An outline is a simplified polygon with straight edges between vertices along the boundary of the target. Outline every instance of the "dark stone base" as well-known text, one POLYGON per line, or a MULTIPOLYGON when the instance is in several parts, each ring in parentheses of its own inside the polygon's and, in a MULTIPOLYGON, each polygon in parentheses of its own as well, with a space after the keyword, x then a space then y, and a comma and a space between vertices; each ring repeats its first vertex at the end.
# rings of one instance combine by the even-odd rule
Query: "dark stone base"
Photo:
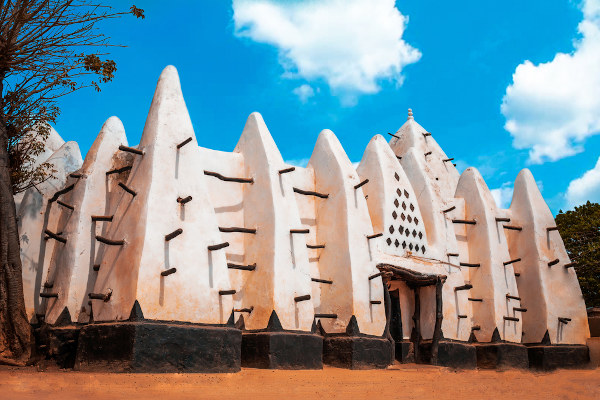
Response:
MULTIPOLYGON (((445 340, 441 340, 438 345, 438 360, 436 365, 459 369, 475 369, 477 366, 477 351, 474 345, 470 343, 445 340)), ((421 342, 419 349, 419 356, 418 363, 428 364, 432 364, 431 351, 431 340, 421 342)))
POLYGON ((323 337, 312 333, 291 331, 279 331, 277 332, 243 332, 242 339, 242 366, 252 368, 275 369, 322 369, 323 363, 323 337))
POLYGON ((414 354, 414 344, 408 340, 404 340, 399 342, 395 342, 395 359, 402 363, 415 363, 414 354))
POLYGON ((529 368, 543 370, 551 370, 559 368, 585 368, 590 361, 589 350, 586 345, 528 345, 529 368))
POLYGON ((56 327, 42 324, 40 327, 34 330, 35 337, 38 355, 46 359, 52 360, 61 368, 72 369, 75 363, 79 335, 81 327, 75 325, 56 327))
POLYGON ((241 358, 241 331, 231 326, 215 326, 169 322, 139 321, 90 324, 81 329, 75 365, 75 369, 89 371, 146 372, 160 373, 165 372, 236 372, 240 370, 241 358))
POLYGON ((387 339, 379 337, 367 336, 347 336, 328 336, 324 339, 323 354, 323 359, 324 363, 333 366, 352 369, 381 369, 385 368, 393 362, 392 357, 392 343, 387 339))
POLYGON ((503 343, 480 343, 474 344, 477 354, 477 367, 485 369, 494 369, 517 368, 525 369, 529 368, 528 351, 527 347, 521 344, 513 343, 503 343))

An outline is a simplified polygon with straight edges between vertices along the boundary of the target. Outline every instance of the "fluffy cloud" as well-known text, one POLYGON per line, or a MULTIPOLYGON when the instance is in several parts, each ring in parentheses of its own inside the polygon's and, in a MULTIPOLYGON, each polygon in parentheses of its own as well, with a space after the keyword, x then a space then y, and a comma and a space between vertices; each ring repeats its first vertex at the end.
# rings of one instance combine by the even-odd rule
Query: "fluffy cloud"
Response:
POLYGON ((513 75, 513 82, 507 89, 502 103, 501 110, 507 120, 505 127, 513 136, 513 146, 518 149, 529 149, 529 162, 538 164, 548 160, 554 161, 583 151, 583 143, 587 137, 600 133, 600 53, 600 0, 586 0, 582 3, 583 21, 577 26, 582 38, 576 41, 574 50, 571 54, 557 53, 552 61, 536 65, 527 60, 518 66, 513 75))
POLYGON ((493 197, 496 203, 499 208, 505 209, 509 208, 512 200, 513 192, 513 188, 511 182, 505 182, 500 188, 492 189, 490 190, 493 197))
POLYGON ((302 85, 298 87, 293 90, 293 93, 296 94, 302 103, 306 103, 310 98, 314 96, 315 93, 313 88, 310 85, 306 84, 302 84, 302 85))
POLYGON ((294 1, 272 0, 233 0, 235 35, 274 46, 278 49, 280 62, 285 70, 284 77, 312 82, 325 82, 334 93, 350 99, 364 93, 375 93, 380 90, 379 81, 386 79, 402 84, 402 71, 405 66, 419 60, 422 54, 402 39, 408 19, 396 8, 394 0, 317 0, 294 1))
POLYGON ((586 203, 588 200, 594 202, 600 202, 600 158, 599 158, 594 168, 585 172, 582 176, 570 182, 566 194, 567 207, 572 208, 572 207, 586 203))

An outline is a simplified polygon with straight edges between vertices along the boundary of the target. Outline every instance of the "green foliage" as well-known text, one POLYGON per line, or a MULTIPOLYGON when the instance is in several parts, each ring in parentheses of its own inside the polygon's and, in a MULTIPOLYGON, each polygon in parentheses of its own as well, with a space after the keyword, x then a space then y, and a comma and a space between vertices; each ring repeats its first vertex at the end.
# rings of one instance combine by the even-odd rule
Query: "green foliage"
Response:
POLYGON ((576 264, 575 268, 587 307, 600 307, 600 204, 588 202, 586 204, 576 207, 571 211, 563 212, 561 209, 556 217, 556 222, 570 258, 576 264))
POLYGON ((87 87, 100 91, 100 85, 111 81, 117 69, 115 61, 106 58, 109 48, 116 46, 109 37, 102 33, 101 24, 126 15, 132 15, 137 18, 145 19, 144 10, 133 6, 128 10, 119 11, 92 0, 28 0, 0 2, 0 83, 0 142, 5 146, 9 156, 11 183, 15 194, 52 177, 53 171, 51 164, 38 162, 37 158, 44 150, 44 143, 48 136, 50 124, 55 123, 60 113, 58 98, 87 87))

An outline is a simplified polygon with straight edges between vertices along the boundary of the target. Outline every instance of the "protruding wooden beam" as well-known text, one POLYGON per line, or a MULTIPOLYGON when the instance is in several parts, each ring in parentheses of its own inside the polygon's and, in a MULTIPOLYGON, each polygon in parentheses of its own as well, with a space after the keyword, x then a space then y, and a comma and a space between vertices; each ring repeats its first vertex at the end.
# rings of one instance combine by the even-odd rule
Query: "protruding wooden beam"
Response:
POLYGON ((72 184, 56 192, 55 193, 53 196, 48 202, 51 203, 57 200, 60 196, 69 192, 74 189, 75 184, 72 184))
POLYGON ((567 324, 571 321, 571 318, 563 317, 558 317, 558 321, 562 323, 567 324))
POLYGON ((450 162, 454 160, 454 158, 446 158, 448 159, 444 159, 443 162, 450 162))
POLYGON ((117 174, 128 171, 132 169, 132 166, 130 165, 128 166, 124 166, 124 167, 111 170, 107 171, 106 174, 107 175, 117 174))
POLYGON ((161 276, 166 277, 164 276, 168 276, 176 272, 178 270, 174 267, 169 269, 168 269, 161 272, 161 276))
POLYGON ((290 232, 290 234, 309 234, 310 232, 310 230, 308 229, 291 229, 290 232))
POLYGON ((113 217, 112 215, 108 216, 92 215, 91 218, 92 222, 98 222, 100 221, 111 222, 113 221, 113 217))
POLYGON ((426 137, 433 135, 429 132, 425 132, 427 133, 422 133, 423 136, 426 137))
POLYGON ((553 231, 557 231, 558 229, 558 227, 556 226, 552 227, 548 227, 547 230, 549 232, 553 231))
POLYGON ((458 264, 462 267, 477 268, 481 266, 479 263, 471 263, 461 262, 458 264))
POLYGON ((325 248, 325 245, 313 245, 307 244, 306 247, 310 249, 321 249, 325 248))
POLYGON ((462 315, 460 314, 456 316, 460 319, 464 319, 468 317, 467 315, 462 315))
POLYGON ((516 262, 520 262, 521 260, 521 258, 517 258, 506 262, 503 262, 503 265, 506 266, 512 264, 516 262))
POLYGON ((483 299, 481 298, 468 298, 468 301, 477 302, 483 302, 483 299))
POLYGON ((566 269, 571 268, 576 266, 576 263, 575 262, 571 262, 564 265, 565 270, 566 269))
POLYGON ((328 284, 333 284, 333 281, 329 280, 327 280, 316 278, 311 278, 311 281, 319 283, 328 284))
POLYGON ((177 145, 177 149, 179 150, 180 149, 184 146, 192 141, 192 137, 189 137, 177 145))
POLYGON ((219 295, 233 295, 237 293, 237 291, 235 290, 220 290, 219 293, 219 295))
POLYGON ((254 306, 249 307, 251 308, 244 308, 236 309, 232 310, 235 312, 242 313, 251 313, 253 311, 254 307, 254 306))
POLYGON ((204 173, 205 175, 215 177, 223 181, 231 182, 244 183, 248 183, 253 184, 254 182, 253 178, 244 178, 226 177, 216 172, 210 171, 205 170, 204 173))
POLYGON ((277 172, 281 175, 287 173, 289 173, 295 171, 296 168, 294 167, 290 167, 288 168, 282 169, 277 172))
POLYGON ((518 272, 516 272, 514 273, 515 277, 520 277, 521 274, 518 272))
POLYGON ((58 241, 62 243, 66 243, 67 241, 67 239, 54 233, 47 229, 45 229, 44 232, 48 237, 58 241))
POLYGON ((58 293, 45 293, 43 292, 39 294, 40 297, 45 298, 58 298, 58 293))
POLYGON ((552 266, 557 264, 561 261, 559 259, 555 259, 549 262, 548 263, 548 267, 552 267, 552 266))
POLYGON ((243 265, 231 263, 227 263, 227 267, 230 269, 242 270, 247 271, 254 271, 256 268, 256 263, 248 265, 243 265))
POLYGON ((188 196, 183 198, 182 197, 178 197, 177 200, 177 202, 183 205, 184 205, 192 200, 192 196, 188 196))
POLYGON ((481 330, 481 327, 478 325, 474 325, 476 326, 472 326, 471 331, 477 331, 481 330))
POLYGON ((106 238, 103 237, 99 235, 96 235, 95 237, 97 241, 108 245, 121 246, 125 244, 125 240, 113 240, 106 238))
POLYGON ((363 186, 369 182, 369 179, 366 179, 362 181, 356 185, 354 187, 355 190, 358 189, 363 186))
POLYGON ((511 295, 510 294, 506 294, 506 298, 509 299, 517 300, 520 301, 521 299, 520 297, 511 295))
POLYGON ((138 194, 132 189, 125 185, 124 183, 120 182, 118 184, 119 188, 120 187, 128 193, 134 197, 138 194))
POLYGON ((74 206, 68 204, 59 200, 57 200, 57 204, 66 208, 72 211, 75 209, 74 206))
POLYGON ((70 175, 69 173, 69 177, 71 177, 77 179, 81 179, 83 176, 83 174, 79 173, 71 173, 70 175))
POLYGON ((388 135, 389 135, 395 138, 400 139, 400 137, 396 135, 389 132, 388 131, 388 135))
POLYGON ((207 247, 209 251, 213 251, 222 249, 227 247, 230 245, 229 242, 225 242, 223 243, 214 245, 210 245, 207 247))
POLYGON ((467 220, 457 219, 453 219, 452 222, 457 224, 461 224, 476 225, 476 220, 467 220))
POLYGON ((376 233, 378 234, 368 235, 367 238, 369 240, 383 236, 383 233, 376 233))
POLYGON ((519 320, 520 319, 516 317, 504 316, 503 319, 507 321, 511 321, 518 322, 519 320))
POLYGON ((499 217, 497 217, 495 218, 496 222, 510 222, 511 219, 509 218, 499 217))
POLYGON ((93 266, 93 270, 96 272, 98 272, 100 269, 101 265, 99 264, 94 264, 93 266))
POLYGON ((385 273, 383 272, 378 272, 378 273, 371 275, 368 277, 368 280, 371 280, 383 275, 385 273))
POLYGON ((122 145, 120 145, 118 149, 122 151, 128 152, 134 154, 143 156, 146 153, 142 150, 122 145))
POLYGON ((219 227, 219 231, 225 233, 243 233, 256 234, 257 230, 252 228, 236 227, 219 227))
POLYGON ((454 288, 454 291, 469 290, 473 288, 472 284, 464 284, 466 285, 459 286, 454 288))
POLYGON ((459 255, 459 253, 447 253, 447 256, 450 257, 458 257, 459 255))
POLYGON ((112 295, 112 290, 110 289, 109 288, 106 294, 100 293, 88 293, 88 297, 91 299, 99 300, 103 300, 104 302, 108 302, 110 299, 112 295))
POLYGON ((377 305, 377 304, 381 304, 381 301, 376 300, 372 300, 371 299, 370 304, 377 305))
POLYGON ((424 153, 424 156, 428 156, 432 154, 432 151, 431 151, 424 153))
POLYGON ((315 314, 315 318, 323 318, 336 319, 338 318, 337 314, 322 314, 318 313, 320 314, 315 314))
POLYGON ((519 307, 513 307, 514 312, 515 311, 522 312, 527 312, 527 308, 519 307))
POLYGON ((304 295, 300 296, 294 297, 294 301, 297 302, 306 301, 311 299, 311 295, 304 295))
POLYGON ((441 212, 445 213, 455 210, 456 208, 455 206, 451 206, 451 207, 444 210, 441 212))
POLYGON ((301 189, 294 187, 293 190, 296 193, 304 195, 313 196, 320 198, 327 199, 329 196, 329 194, 325 194, 314 191, 309 191, 301 189))
POLYGON ((509 230, 522 231, 523 228, 518 226, 504 225, 503 224, 503 228, 509 230))

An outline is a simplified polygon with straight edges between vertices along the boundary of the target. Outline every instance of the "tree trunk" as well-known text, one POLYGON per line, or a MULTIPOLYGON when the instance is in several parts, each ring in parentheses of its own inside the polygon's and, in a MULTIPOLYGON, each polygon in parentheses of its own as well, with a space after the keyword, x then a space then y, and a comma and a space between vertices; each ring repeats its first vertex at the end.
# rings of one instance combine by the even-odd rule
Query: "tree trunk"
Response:
POLYGON ((20 248, 15 207, 10 176, 8 148, 8 134, 4 122, 0 117, 0 362, 15 365, 25 365, 31 357, 33 344, 33 333, 32 328, 27 319, 24 298, 22 276, 22 268, 20 256, 20 248))

